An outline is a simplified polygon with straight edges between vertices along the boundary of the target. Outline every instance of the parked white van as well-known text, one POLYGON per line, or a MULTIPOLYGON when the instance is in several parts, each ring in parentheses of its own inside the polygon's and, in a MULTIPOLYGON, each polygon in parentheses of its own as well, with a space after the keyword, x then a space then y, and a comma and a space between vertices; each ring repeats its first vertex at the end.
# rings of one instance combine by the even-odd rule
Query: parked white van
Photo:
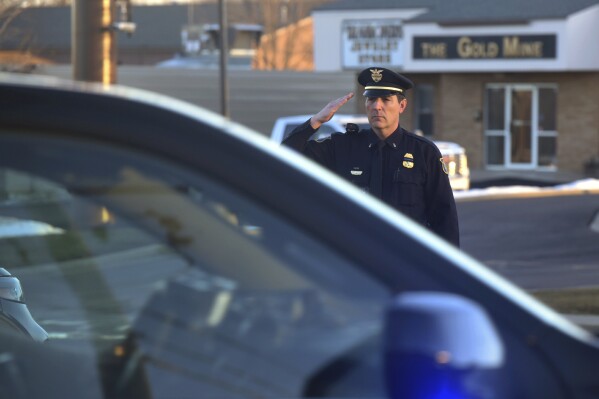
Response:
MULTIPOLYGON (((465 149, 457 143, 446 141, 434 141, 441 152, 445 162, 448 167, 451 186, 454 191, 461 190, 468 190, 470 187, 470 173, 465 149)), ((359 126, 360 129, 365 129, 370 127, 366 115, 335 114, 330 121, 322 125, 311 139, 321 139, 330 135, 335 132, 345 132, 347 123, 353 123, 359 126)), ((281 117, 276 120, 271 133, 271 140, 281 143, 295 128, 303 123, 311 117, 311 115, 297 115, 281 117)))

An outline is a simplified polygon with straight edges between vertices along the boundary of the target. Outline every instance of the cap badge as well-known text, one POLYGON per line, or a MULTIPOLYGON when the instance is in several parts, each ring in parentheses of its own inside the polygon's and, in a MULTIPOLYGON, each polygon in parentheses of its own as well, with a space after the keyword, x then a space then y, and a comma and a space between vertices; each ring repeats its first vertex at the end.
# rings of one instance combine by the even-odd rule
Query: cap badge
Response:
POLYGON ((414 167, 414 162, 413 155, 410 153, 406 153, 404 156, 403 162, 402 165, 406 168, 410 169, 414 167))
POLYGON ((375 68, 376 69, 371 69, 370 72, 372 73, 371 76, 372 80, 376 83, 382 80, 383 76, 382 75, 383 70, 379 70, 375 68))
POLYGON ((443 158, 441 158, 439 159, 442 165, 443 170, 445 174, 449 174, 449 172, 447 164, 445 163, 443 158))

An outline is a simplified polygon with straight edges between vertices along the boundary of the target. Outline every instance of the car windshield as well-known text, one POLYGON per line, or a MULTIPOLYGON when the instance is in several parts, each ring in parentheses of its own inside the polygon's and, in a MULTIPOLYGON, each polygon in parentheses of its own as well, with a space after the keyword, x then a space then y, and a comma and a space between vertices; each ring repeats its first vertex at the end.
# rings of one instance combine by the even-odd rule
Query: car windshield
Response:
MULTIPOLYGON (((1 169, 0 264, 21 279, 29 307, 34 317, 50 334, 50 345, 90 355, 90 367, 96 362, 109 369, 117 358, 130 356, 130 341, 143 353, 143 363, 150 382, 170 379, 174 387, 181 378, 191 378, 207 397, 220 397, 243 393, 243 397, 289 397, 299 395, 308 379, 332 359, 341 359, 378 337, 383 303, 390 297, 390 290, 344 258, 239 193, 224 187, 208 177, 186 171, 166 161, 159 162, 138 153, 92 143, 37 139, 29 142, 20 134, 13 146, 37 161, 20 169, 1 169), (25 231, 27 225, 36 222, 38 229, 25 231), (66 161, 63 154, 77 154, 66 161)), ((361 387, 357 381, 352 389, 358 397, 361 387)))

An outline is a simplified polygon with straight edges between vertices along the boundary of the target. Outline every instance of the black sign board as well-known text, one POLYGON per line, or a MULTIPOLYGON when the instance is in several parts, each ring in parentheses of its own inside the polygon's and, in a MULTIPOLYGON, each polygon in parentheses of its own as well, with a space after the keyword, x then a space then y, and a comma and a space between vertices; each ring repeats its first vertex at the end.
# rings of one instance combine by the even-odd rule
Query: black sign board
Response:
POLYGON ((556 59, 556 35, 514 35, 490 36, 462 35, 464 36, 414 36, 413 41, 413 59, 422 60, 445 60, 449 59, 470 60, 478 60, 500 59, 504 60, 515 59, 556 59))

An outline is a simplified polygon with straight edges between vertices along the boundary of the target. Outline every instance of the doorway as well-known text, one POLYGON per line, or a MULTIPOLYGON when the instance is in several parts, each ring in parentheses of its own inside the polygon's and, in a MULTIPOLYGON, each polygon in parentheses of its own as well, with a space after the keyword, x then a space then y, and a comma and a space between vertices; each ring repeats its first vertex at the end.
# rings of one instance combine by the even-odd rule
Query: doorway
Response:
POLYGON ((486 87, 485 100, 485 158, 487 167, 492 168, 519 169, 555 169, 557 132, 555 123, 557 87, 553 85, 527 85, 519 84, 497 85, 491 84, 486 87))

